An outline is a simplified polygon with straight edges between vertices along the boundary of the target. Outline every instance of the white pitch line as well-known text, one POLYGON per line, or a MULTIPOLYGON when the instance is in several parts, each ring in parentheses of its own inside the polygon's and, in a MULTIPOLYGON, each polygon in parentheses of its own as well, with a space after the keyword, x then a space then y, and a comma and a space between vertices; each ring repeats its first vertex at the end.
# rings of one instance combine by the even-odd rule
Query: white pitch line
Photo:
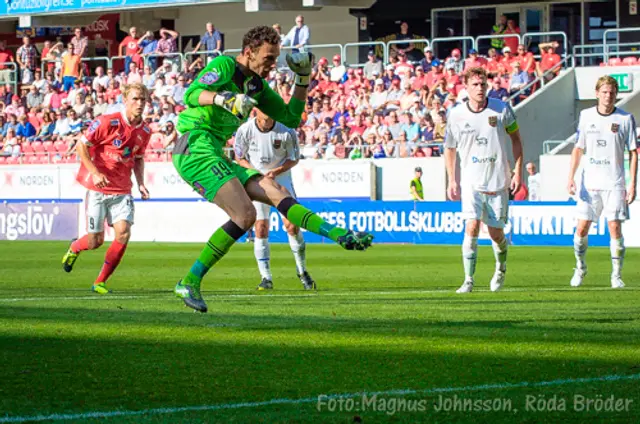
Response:
POLYGON ((264 401, 176 407, 158 408, 135 410, 96 411, 83 413, 22 416, 8 416, 0 417, 0 423, 15 423, 49 421, 60 421, 97 418, 106 418, 148 415, 164 415, 184 412, 207 411, 213 412, 215 411, 258 408, 276 405, 299 405, 319 402, 321 398, 325 400, 354 398, 366 396, 370 399, 375 396, 434 395, 432 394, 512 389, 547 387, 574 384, 585 384, 603 382, 610 382, 640 380, 640 373, 630 375, 609 375, 598 377, 594 377, 552 380, 548 381, 507 383, 491 383, 473 386, 432 388, 426 389, 402 389, 382 391, 333 394, 321 394, 317 396, 297 399, 280 398, 264 401))
MULTIPOLYGON (((433 289, 429 290, 400 290, 378 291, 361 291, 363 290, 326 292, 322 291, 313 293, 287 294, 227 294, 205 293, 208 300, 222 299, 227 298, 266 298, 270 299, 285 298, 307 298, 341 296, 368 295, 392 295, 415 294, 455 294, 455 289, 433 289)), ((85 296, 34 297, 4 298, 0 298, 0 303, 5 302, 18 302, 62 300, 69 301, 78 300, 109 301, 113 301, 133 299, 162 299, 165 294, 170 296, 169 292, 152 295, 141 295, 85 296)), ((613 289, 606 287, 594 287, 577 289, 568 287, 563 288, 559 287, 557 288, 512 288, 502 289, 501 292, 513 293, 528 292, 572 292, 576 293, 581 292, 602 291, 613 292, 613 289)), ((640 288, 625 288, 622 290, 614 290, 627 292, 640 291, 640 288)), ((491 291, 487 289, 474 289, 474 293, 480 292, 486 293, 491 291)), ((472 298, 474 294, 465 294, 460 298, 472 298)))

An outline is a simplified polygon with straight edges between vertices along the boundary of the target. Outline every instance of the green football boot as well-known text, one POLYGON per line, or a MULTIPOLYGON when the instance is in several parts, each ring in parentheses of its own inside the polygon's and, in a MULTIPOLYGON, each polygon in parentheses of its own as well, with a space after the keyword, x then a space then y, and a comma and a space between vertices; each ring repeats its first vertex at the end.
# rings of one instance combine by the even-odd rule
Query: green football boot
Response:
POLYGON ((208 310, 207 306, 201 295, 199 286, 183 284, 182 279, 175 285, 174 292, 178 298, 181 298, 184 302, 186 306, 203 313, 206 313, 208 310))

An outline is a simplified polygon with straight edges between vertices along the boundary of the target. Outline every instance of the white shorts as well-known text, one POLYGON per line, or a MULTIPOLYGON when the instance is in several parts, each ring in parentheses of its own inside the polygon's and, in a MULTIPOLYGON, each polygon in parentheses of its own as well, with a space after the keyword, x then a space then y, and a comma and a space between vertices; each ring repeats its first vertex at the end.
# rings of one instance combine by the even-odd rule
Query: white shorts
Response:
POLYGON ((471 189, 462 192, 461 198, 463 215, 466 220, 479 220, 488 226, 494 228, 504 228, 508 221, 509 192, 505 189, 494 194, 488 194, 471 189))
POLYGON ((582 187, 577 200, 577 218, 581 220, 592 221, 598 221, 603 213, 607 221, 626 221, 629 217, 629 209, 626 200, 626 191, 622 190, 588 190, 582 187))
MULTIPOLYGON (((275 180, 288 191, 295 199, 296 195, 293 188, 292 179, 290 173, 285 173, 277 176, 275 180)), ((268 220, 270 214, 271 206, 257 201, 253 201, 257 214, 256 220, 268 220)))
POLYGON ((132 225, 134 222, 134 203, 132 195, 128 194, 123 195, 115 194, 106 194, 88 189, 85 202, 87 231, 89 233, 100 233, 104 231, 104 222, 106 218, 109 227, 120 221, 127 221, 132 225))

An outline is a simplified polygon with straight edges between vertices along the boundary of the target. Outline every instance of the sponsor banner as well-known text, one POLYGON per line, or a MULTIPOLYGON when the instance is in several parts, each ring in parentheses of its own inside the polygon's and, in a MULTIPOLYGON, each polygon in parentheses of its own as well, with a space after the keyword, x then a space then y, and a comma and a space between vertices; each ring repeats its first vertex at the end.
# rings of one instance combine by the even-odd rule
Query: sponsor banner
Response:
MULTIPOLYGON (((345 201, 341 202, 321 201, 309 201, 303 203, 331 223, 357 231, 366 231, 374 234, 378 243, 439 244, 460 244, 463 238, 465 222, 461 213, 459 202, 419 202, 345 201)), ((195 242, 204 243, 216 229, 229 219, 227 215, 215 205, 201 201, 149 202, 136 201, 135 225, 132 230, 132 241, 195 242)), ((575 227, 575 205, 571 203, 534 203, 524 202, 513 204, 510 208, 510 218, 505 231, 512 245, 544 245, 572 246, 575 227)), ((608 246, 609 238, 606 221, 602 219, 592 225, 589 242, 590 246, 608 246)), ((288 239, 280 215, 272 208, 270 219, 270 241, 286 243, 288 239)), ((311 243, 328 242, 319 236, 305 231, 305 239, 311 243)), ((489 242, 487 230, 483 228, 480 238, 485 243, 489 242)), ((80 218, 80 233, 85 233, 84 218, 80 218)), ((113 231, 109 228, 105 237, 109 240, 113 238, 113 231)))
POLYGON ((0 200, 5 199, 24 199, 45 198, 50 199, 59 198, 60 195, 59 190, 61 186, 58 166, 40 166, 24 165, 17 167, 0 167, 0 200))
POLYGON ((368 199, 375 198, 375 180, 376 176, 374 163, 367 161, 320 161, 304 160, 292 169, 293 185, 297 196, 301 198, 353 198, 368 199))
MULTIPOLYGON (((196 3, 196 0, 92 0, 7 0, 0 3, 0 15, 32 15, 58 13, 66 13, 76 11, 99 11, 128 9, 130 8, 134 9, 144 7, 178 4, 185 4, 196 3)), ((208 0, 204 3, 222 3, 231 1, 233 0, 208 0)), ((204 2, 197 2, 201 4, 204 2)))
POLYGON ((60 204, 50 203, 1 203, 0 208, 0 240, 69 240, 78 236, 78 203, 68 203, 60 204))

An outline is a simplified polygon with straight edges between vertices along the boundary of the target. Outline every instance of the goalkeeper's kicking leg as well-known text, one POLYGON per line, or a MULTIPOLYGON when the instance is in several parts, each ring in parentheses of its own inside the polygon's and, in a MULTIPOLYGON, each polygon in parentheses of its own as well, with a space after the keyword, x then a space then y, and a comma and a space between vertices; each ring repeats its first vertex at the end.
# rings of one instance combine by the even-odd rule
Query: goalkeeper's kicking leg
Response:
POLYGON ((256 212, 251 201, 252 199, 276 206, 282 215, 294 224, 335 241, 347 250, 364 250, 370 246, 373 238, 370 234, 356 234, 349 230, 340 228, 326 222, 320 217, 301 205, 283 188, 271 179, 261 176, 254 176, 243 186, 238 178, 234 178, 224 183, 217 192, 213 201, 229 215, 230 220, 221 226, 212 236, 189 272, 175 287, 175 293, 184 300, 186 305, 200 312, 207 312, 207 306, 200 293, 200 285, 204 276, 229 250, 233 244, 253 226, 256 219, 256 212))

